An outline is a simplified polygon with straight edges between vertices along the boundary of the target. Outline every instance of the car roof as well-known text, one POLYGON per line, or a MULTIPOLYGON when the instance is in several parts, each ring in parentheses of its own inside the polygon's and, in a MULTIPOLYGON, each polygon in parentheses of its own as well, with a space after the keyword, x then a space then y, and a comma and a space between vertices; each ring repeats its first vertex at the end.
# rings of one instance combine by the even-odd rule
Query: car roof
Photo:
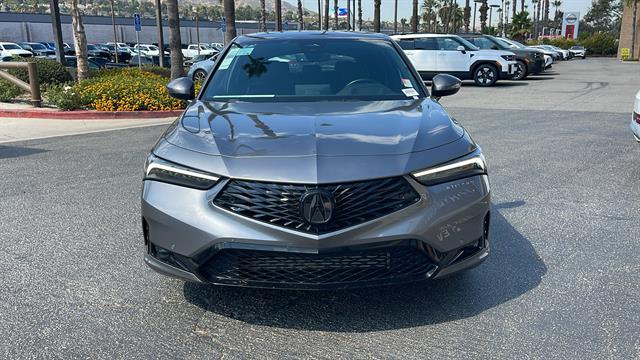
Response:
POLYGON ((284 32, 269 32, 255 33, 248 35, 241 35, 235 41, 240 42, 258 39, 266 39, 270 40, 285 39, 318 39, 322 38, 335 39, 383 39, 387 40, 390 38, 387 35, 378 33, 358 32, 334 31, 288 31, 284 32))
POLYGON ((11 42, 0 42, 0 45, 6 45, 10 44, 13 45, 17 45, 17 43, 11 42))
POLYGON ((444 34, 424 33, 420 33, 418 34, 408 34, 396 35, 390 36, 394 39, 404 39, 411 38, 409 39, 420 38, 425 38, 444 37, 448 37, 457 36, 459 35, 451 34, 444 34))

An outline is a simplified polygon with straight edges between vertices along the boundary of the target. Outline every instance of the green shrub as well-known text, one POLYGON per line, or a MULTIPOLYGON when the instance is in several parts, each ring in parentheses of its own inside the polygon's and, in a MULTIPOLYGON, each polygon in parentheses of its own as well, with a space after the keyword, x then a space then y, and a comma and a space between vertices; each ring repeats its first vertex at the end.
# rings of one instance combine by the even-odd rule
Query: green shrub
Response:
POLYGON ((4 102, 12 100, 21 95, 24 91, 11 83, 8 82, 3 79, 0 79, 0 102, 4 102))
POLYGON ((55 105, 58 109, 67 111, 68 110, 76 110, 82 108, 82 100, 78 91, 73 86, 57 84, 47 86, 45 93, 45 98, 50 104, 55 105))
POLYGON ((618 46, 618 39, 609 33, 597 33, 585 38, 580 40, 578 43, 588 49, 587 50, 589 55, 598 55, 609 56, 617 54, 618 46))
POLYGON ((93 78, 82 81, 75 85, 74 89, 79 95, 83 106, 102 111, 125 111, 148 110, 168 110, 184 108, 186 102, 170 97, 166 89, 168 79, 160 75, 154 74, 143 69, 133 68, 123 68, 119 69, 107 69, 98 71, 93 78))
MULTIPOLYGON (((31 62, 36 62, 38 69, 38 77, 41 85, 60 84, 69 82, 73 80, 68 70, 56 61, 42 58, 19 58, 14 61, 31 62)), ((11 69, 9 72, 13 75, 26 82, 28 82, 28 69, 11 69)))

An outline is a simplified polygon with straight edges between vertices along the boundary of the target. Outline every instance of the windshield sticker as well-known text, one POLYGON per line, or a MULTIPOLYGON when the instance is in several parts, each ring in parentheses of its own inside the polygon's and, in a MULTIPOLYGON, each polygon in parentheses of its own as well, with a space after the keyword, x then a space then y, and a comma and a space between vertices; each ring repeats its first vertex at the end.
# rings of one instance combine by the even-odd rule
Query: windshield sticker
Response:
POLYGON ((233 60, 233 57, 226 57, 222 62, 219 67, 218 69, 221 70, 228 69, 230 65, 233 60))
POLYGON ((406 89, 402 89, 403 93, 408 97, 416 97, 420 94, 413 88, 404 88, 406 89))
POLYGON ((401 79, 403 86, 407 87, 411 87, 413 86, 410 80, 408 79, 401 78, 403 79, 401 79))
POLYGON ((251 54, 254 48, 252 47, 246 47, 248 48, 244 48, 238 49, 237 54, 236 52, 235 56, 246 56, 251 54))
POLYGON ((220 65, 218 69, 219 70, 221 70, 228 69, 232 62, 234 57, 235 57, 240 49, 238 48, 233 48, 228 51, 228 52, 226 56, 220 65))

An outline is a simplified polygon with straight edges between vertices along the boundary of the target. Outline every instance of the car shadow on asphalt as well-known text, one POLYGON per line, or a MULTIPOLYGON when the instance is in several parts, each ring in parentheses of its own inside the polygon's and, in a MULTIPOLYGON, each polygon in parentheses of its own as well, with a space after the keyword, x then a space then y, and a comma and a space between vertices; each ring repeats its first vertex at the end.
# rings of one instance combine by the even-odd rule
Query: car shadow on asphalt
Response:
POLYGON ((443 279, 419 283, 353 290, 333 291, 291 291, 222 287, 193 283, 185 283, 183 290, 186 300, 206 311, 254 325, 283 328, 339 332, 366 332, 408 328, 448 322, 475 316, 487 310, 523 295, 538 286, 547 269, 530 242, 517 231, 499 211, 520 206, 525 202, 512 202, 493 206, 490 238, 491 254, 483 264, 469 271, 443 279))
POLYGON ((0 145, 0 159, 4 159, 21 157, 50 151, 48 150, 18 146, 8 146, 0 145))

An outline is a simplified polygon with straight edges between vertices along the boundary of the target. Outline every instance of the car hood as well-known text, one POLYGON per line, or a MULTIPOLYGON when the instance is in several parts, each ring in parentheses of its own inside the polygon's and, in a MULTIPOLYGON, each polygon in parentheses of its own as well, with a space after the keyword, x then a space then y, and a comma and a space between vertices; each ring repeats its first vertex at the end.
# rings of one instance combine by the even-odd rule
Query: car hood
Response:
POLYGON ((413 100, 373 102, 332 102, 267 104, 195 102, 186 110, 185 115, 170 126, 153 149, 153 153, 164 159, 225 177, 293 183, 331 183, 397 176, 437 165, 468 154, 478 148, 463 128, 455 123, 438 103, 430 99, 413 100))
POLYGON ((365 101, 264 103, 194 102, 186 111, 174 128, 166 133, 166 140, 174 145, 197 152, 228 157, 281 157, 304 156, 354 156, 397 155, 435 148, 454 141, 463 136, 464 130, 454 123, 442 107, 436 102, 429 99, 365 102, 365 101))

